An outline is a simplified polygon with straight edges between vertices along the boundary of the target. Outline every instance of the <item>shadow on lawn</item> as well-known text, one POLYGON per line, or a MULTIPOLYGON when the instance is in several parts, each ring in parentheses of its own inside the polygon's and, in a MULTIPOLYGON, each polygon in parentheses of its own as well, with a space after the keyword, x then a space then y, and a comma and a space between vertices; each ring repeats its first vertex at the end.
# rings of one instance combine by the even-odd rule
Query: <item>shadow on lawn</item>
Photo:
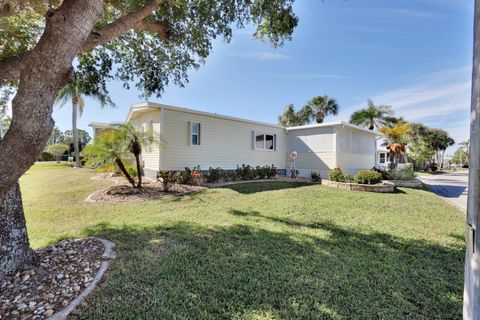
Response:
POLYGON ((89 235, 108 238, 117 244, 118 257, 95 296, 79 317, 87 319, 142 318, 251 319, 255 318, 308 319, 352 318, 361 319, 401 319, 460 318, 462 309, 463 255, 463 241, 458 241, 450 248, 424 241, 404 239, 383 233, 362 233, 325 222, 306 224, 292 220, 264 216, 256 212, 237 211, 231 213, 249 219, 267 220, 294 228, 286 232, 273 232, 261 228, 236 225, 209 229, 193 224, 180 223, 171 226, 144 229, 129 227, 117 228, 102 224, 88 231, 89 235), (295 227, 309 228, 300 230, 295 227))
POLYGON ((222 186, 217 188, 230 189, 237 192, 244 194, 251 194, 259 192, 280 190, 284 189, 297 188, 307 186, 311 186, 314 184, 310 182, 295 181, 289 182, 291 181, 263 181, 259 182, 247 182, 241 183, 222 186))

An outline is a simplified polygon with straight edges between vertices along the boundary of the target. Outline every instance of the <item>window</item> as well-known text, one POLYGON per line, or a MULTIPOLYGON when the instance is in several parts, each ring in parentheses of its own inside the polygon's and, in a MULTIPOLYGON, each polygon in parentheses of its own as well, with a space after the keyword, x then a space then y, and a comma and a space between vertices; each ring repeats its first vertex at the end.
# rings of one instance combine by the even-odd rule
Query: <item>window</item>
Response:
POLYGON ((268 134, 255 132, 254 135, 255 139, 254 144, 254 148, 257 150, 269 150, 273 151, 276 150, 276 135, 272 134, 268 134))
POLYGON ((200 123, 195 122, 191 122, 191 145, 200 145, 200 123))
POLYGON ((380 153, 379 156, 379 162, 380 164, 384 164, 386 159, 386 154, 384 153, 380 153))

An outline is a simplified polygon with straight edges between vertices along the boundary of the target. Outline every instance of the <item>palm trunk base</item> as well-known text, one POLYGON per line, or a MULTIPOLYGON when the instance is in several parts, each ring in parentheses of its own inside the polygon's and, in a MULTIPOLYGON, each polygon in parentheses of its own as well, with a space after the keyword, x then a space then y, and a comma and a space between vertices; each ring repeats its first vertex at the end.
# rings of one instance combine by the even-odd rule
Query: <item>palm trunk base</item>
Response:
POLYGON ((28 237, 21 196, 20 188, 18 182, 13 187, 0 195, 0 271, 0 275, 6 275, 13 274, 27 265, 36 264, 36 257, 33 251, 30 247, 28 237))

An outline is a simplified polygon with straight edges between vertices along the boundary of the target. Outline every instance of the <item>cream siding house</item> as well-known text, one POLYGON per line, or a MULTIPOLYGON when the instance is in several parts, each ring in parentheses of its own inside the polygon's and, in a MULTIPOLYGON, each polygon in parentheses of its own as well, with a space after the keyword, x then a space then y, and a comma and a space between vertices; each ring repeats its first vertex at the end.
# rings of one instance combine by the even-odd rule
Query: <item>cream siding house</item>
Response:
MULTIPOLYGON (((142 161, 145 175, 154 177, 159 170, 182 170, 186 167, 198 167, 202 170, 206 170, 210 167, 226 169, 236 169, 237 165, 246 164, 253 166, 275 165, 282 173, 291 168, 292 162, 288 154, 295 150, 299 155, 295 162, 295 167, 302 176, 309 176, 312 171, 320 172, 325 179, 328 175, 328 171, 340 165, 344 171, 354 173, 360 169, 371 168, 375 165, 376 141, 378 134, 343 122, 286 128, 276 125, 161 104, 146 102, 134 105, 130 108, 126 121, 145 131, 151 132, 162 141, 159 146, 153 146, 142 151, 142 161)), ((95 136, 106 128, 108 124, 91 123, 95 136)))
POLYGON ((295 161, 288 159, 288 169, 292 168, 293 163, 301 176, 307 176, 313 171, 319 172, 323 178, 327 178, 330 170, 336 167, 340 167, 345 172, 353 174, 360 170, 373 168, 375 164, 376 145, 377 133, 355 126, 345 122, 336 122, 334 123, 314 124, 287 128, 288 152, 296 151, 298 156, 295 161))

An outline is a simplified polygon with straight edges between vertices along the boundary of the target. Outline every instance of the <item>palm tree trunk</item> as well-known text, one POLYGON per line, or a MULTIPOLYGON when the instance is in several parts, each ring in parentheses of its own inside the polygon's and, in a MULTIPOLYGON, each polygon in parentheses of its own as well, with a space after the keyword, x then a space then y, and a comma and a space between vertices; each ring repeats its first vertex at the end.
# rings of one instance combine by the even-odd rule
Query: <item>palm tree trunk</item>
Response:
POLYGON ((131 176, 126 169, 122 161, 120 161, 122 160, 117 158, 115 161, 118 166, 124 175, 132 186, 134 189, 135 187, 135 182, 131 176))
POLYGON ((81 164, 79 156, 78 132, 77 127, 77 121, 78 115, 77 117, 78 107, 78 101, 79 101, 78 97, 74 97, 74 99, 72 99, 72 137, 74 148, 74 153, 76 165, 76 167, 81 167, 81 164))
POLYGON ((138 180, 137 184, 137 188, 141 188, 142 186, 142 178, 141 171, 140 158, 140 154, 136 153, 137 154, 134 154, 136 160, 137 176, 138 180))

